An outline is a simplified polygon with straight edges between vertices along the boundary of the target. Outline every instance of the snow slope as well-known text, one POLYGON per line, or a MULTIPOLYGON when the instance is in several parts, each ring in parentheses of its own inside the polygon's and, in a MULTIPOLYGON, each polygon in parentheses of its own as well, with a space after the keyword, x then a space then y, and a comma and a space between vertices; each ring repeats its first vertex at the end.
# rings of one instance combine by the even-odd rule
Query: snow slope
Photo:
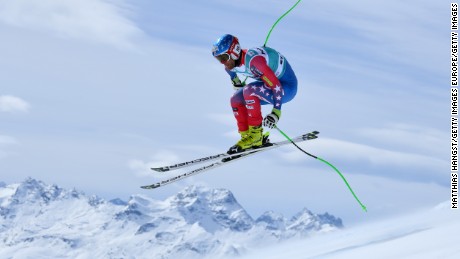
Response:
POLYGON ((88 196, 76 190, 67 190, 29 178, 21 183, 8 185, 0 182, 0 258, 236 258, 288 258, 292 259, 305 258, 457 258, 460 251, 458 244, 458 234, 460 230, 460 213, 456 210, 451 210, 447 202, 429 210, 382 221, 358 225, 351 228, 334 231, 343 227, 340 219, 328 214, 316 215, 305 208, 290 219, 272 211, 266 212, 256 219, 252 218, 236 200, 229 190, 191 186, 166 200, 160 201, 134 194, 128 201, 117 199, 106 201, 95 196, 88 196))
POLYGON ((95 196, 88 196, 76 190, 67 190, 29 178, 19 184, 6 185, 0 182, 0 258, 163 258, 213 258, 232 257, 245 254, 248 250, 275 244, 287 240, 293 240, 321 233, 330 232, 343 227, 341 220, 328 214, 316 215, 305 208, 289 220, 274 212, 267 212, 255 220, 240 205, 229 190, 191 186, 164 201, 160 201, 139 195, 132 195, 128 202, 118 199, 106 201, 95 196))
POLYGON ((458 236, 460 232, 460 212, 456 210, 451 210, 447 201, 433 209, 374 223, 362 225, 345 230, 298 241, 290 242, 277 246, 260 250, 253 250, 242 258, 262 258, 266 259, 291 258, 299 259, 304 258, 371 258, 375 259, 400 258, 428 259, 437 258, 459 258, 460 248, 458 241, 458 236))

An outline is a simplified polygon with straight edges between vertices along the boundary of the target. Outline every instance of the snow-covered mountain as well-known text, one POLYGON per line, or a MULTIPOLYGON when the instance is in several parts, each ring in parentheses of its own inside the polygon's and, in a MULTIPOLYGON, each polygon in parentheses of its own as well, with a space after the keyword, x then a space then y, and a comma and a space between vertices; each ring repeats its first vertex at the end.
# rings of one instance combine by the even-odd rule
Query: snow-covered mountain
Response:
POLYGON ((40 181, 30 178, 19 184, 10 184, 0 183, 0 258, 131 258, 211 258, 232 257, 245 254, 248 249, 254 249, 289 239, 296 239, 322 232, 333 231, 343 227, 341 219, 328 214, 318 215, 304 209, 290 219, 274 212, 267 212, 254 220, 237 201, 229 190, 192 186, 163 201, 154 200, 146 196, 134 195, 127 201, 116 199, 109 201, 74 190, 66 190, 54 185, 48 185, 40 181))
POLYGON ((365 223, 325 235, 317 235, 307 240, 294 240, 277 245, 253 250, 241 257, 243 259, 251 259, 255 258, 272 259, 286 258, 295 259, 319 258, 325 259, 361 258, 384 259, 392 258, 415 259, 450 259, 459 258, 460 250, 458 243, 458 234, 460 230, 460 211, 451 209, 449 200, 435 207, 418 211, 405 215, 401 215, 374 222, 365 223))

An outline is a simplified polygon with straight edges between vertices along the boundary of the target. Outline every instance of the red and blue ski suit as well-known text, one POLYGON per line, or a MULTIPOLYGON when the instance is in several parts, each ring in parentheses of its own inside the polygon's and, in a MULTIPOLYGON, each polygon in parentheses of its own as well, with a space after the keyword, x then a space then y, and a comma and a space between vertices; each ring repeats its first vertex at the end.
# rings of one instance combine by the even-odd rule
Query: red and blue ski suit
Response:
POLYGON ((227 71, 233 82, 238 81, 238 73, 256 80, 248 84, 235 92, 231 99, 231 105, 235 117, 237 121, 238 129, 241 132, 248 130, 248 126, 256 126, 261 125, 262 121, 261 105, 272 104, 274 108, 281 110, 282 104, 290 101, 295 97, 297 90, 297 79, 294 72, 285 57, 275 50, 267 47, 259 47, 241 51, 242 59, 239 66, 227 71))

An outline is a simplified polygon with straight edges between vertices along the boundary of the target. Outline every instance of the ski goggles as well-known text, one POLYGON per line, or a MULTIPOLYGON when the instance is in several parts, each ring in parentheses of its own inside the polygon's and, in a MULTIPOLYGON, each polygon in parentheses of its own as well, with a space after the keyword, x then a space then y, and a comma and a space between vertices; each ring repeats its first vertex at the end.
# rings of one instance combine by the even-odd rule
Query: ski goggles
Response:
POLYGON ((219 62, 223 64, 227 62, 228 60, 229 62, 230 56, 230 55, 226 53, 222 53, 224 54, 221 54, 217 56, 216 57, 216 58, 219 62))

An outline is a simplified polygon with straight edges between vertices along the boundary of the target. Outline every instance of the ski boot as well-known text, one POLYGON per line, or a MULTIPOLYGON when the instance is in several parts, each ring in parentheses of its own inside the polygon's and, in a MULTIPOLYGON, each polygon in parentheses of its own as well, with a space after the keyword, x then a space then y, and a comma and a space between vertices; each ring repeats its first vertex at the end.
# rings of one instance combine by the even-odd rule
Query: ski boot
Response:
POLYGON ((242 132, 240 132, 241 138, 238 142, 227 151, 228 154, 235 154, 246 150, 252 148, 256 148, 260 147, 264 145, 264 136, 265 138, 265 142, 268 142, 268 134, 267 134, 266 138, 263 133, 263 129, 262 126, 249 126, 249 130, 242 132))

